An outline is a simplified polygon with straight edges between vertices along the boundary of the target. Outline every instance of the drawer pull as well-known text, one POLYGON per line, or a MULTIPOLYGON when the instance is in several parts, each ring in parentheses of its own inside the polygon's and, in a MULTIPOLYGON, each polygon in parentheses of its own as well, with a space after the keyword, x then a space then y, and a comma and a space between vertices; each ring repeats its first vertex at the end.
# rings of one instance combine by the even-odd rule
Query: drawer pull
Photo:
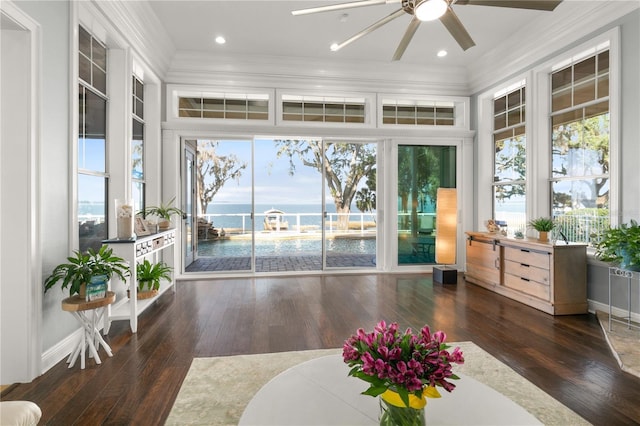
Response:
POLYGON ((529 253, 530 251, 531 250, 524 249, 520 249, 521 252, 529 253))
POLYGON ((523 267, 527 267, 527 268, 531 266, 528 264, 521 263, 520 265, 523 267))
POLYGON ((523 277, 521 277, 521 280, 528 282, 531 280, 523 277))

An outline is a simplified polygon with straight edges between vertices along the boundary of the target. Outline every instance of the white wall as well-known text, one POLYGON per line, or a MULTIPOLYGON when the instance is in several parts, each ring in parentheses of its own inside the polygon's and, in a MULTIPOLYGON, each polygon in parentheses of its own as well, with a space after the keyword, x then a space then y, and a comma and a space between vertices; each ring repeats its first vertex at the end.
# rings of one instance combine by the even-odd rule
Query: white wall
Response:
POLYGON ((29 381, 38 373, 40 362, 40 342, 38 336, 40 324, 40 267, 39 263, 37 214, 38 168, 37 156, 38 132, 38 115, 35 107, 38 102, 37 68, 38 48, 38 29, 34 22, 15 8, 3 4, 0 43, 0 77, 0 231, 2 238, 0 245, 0 315, 0 343, 1 355, 0 383, 24 382, 29 381))

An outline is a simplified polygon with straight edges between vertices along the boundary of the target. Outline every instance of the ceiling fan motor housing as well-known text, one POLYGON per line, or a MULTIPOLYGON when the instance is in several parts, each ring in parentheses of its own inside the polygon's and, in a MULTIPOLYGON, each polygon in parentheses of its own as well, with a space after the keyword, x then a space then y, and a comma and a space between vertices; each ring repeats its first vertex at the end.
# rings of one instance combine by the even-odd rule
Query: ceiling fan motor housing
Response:
POLYGON ((401 4, 404 11, 409 14, 413 14, 414 12, 415 5, 414 3, 418 0, 402 0, 402 2, 401 4))

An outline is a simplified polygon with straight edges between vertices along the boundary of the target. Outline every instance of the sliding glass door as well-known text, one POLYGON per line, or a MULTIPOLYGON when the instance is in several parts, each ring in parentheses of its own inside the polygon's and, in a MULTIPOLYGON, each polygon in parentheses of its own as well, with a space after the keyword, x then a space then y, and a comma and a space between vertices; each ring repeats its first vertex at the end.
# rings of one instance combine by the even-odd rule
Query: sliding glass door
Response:
POLYGON ((376 214, 377 142, 346 142, 339 140, 326 140, 323 149, 325 166, 324 167, 325 220, 324 224, 325 238, 325 264, 327 268, 374 268, 376 264, 377 219, 376 214))
POLYGON ((197 143, 196 179, 197 225, 197 247, 196 260, 186 268, 186 272, 202 272, 253 271, 253 236, 254 224, 253 207, 252 140, 229 140, 199 139, 197 143))
POLYGON ((376 170, 376 143, 362 142, 324 141, 320 139, 257 138, 253 140, 199 140, 196 166, 197 196, 197 248, 195 260, 186 268, 186 272, 211 272, 254 271, 260 273, 318 271, 328 268, 376 268, 376 212, 375 208, 376 170))
POLYGON ((426 264, 435 264, 435 251, 437 242, 435 236, 437 189, 441 187, 448 188, 456 188, 456 148, 452 146, 399 145, 397 159, 397 241, 398 245, 397 261, 399 265, 426 264))
MULTIPOLYGON (((323 141, 315 139, 297 139, 271 138, 269 139, 256 139, 254 143, 255 161, 254 166, 256 179, 254 183, 256 226, 255 238, 256 272, 293 272, 322 270, 322 194, 321 190, 322 174, 314 167, 309 167, 308 152, 318 153, 323 141)), ((317 158, 315 153, 311 158, 317 158)))

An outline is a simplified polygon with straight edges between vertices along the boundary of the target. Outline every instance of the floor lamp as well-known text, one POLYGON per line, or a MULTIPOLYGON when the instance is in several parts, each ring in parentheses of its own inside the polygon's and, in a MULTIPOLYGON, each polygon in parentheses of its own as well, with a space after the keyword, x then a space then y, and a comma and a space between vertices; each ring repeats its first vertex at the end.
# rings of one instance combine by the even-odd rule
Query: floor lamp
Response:
MULTIPOLYGON (((457 230, 457 192, 455 188, 437 188, 436 211, 435 263, 446 265, 449 264, 455 264, 456 260, 457 230)), ((444 284, 457 284, 457 269, 445 266, 433 266, 433 281, 444 284)))

